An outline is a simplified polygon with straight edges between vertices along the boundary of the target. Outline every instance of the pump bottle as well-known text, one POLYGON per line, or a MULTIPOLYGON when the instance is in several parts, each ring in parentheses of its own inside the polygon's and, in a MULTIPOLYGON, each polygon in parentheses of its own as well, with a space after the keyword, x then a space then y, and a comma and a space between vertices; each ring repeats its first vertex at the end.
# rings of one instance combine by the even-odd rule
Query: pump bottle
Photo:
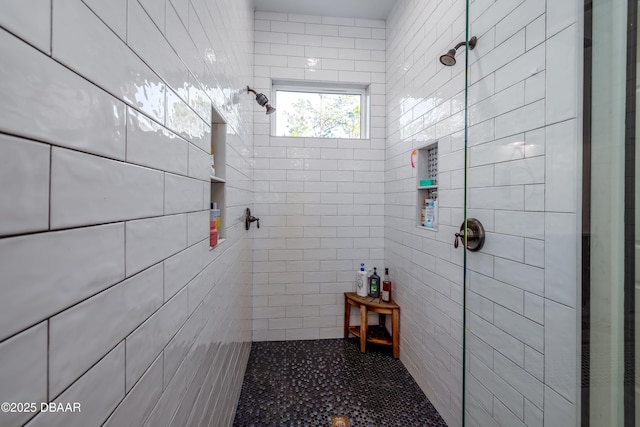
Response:
POLYGON ((356 292, 358 296, 365 297, 367 296, 369 291, 368 282, 367 272, 366 272, 364 267, 364 263, 360 263, 360 270, 356 274, 356 292))

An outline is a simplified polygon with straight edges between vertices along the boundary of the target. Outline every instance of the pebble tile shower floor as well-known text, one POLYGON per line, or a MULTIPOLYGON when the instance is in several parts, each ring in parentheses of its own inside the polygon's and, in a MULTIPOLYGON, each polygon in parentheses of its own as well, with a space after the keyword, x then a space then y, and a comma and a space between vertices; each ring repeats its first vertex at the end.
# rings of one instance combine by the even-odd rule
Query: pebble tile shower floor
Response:
POLYGON ((390 349, 367 345, 367 353, 360 353, 358 339, 324 340, 253 342, 234 422, 235 427, 296 426, 331 426, 331 417, 348 416, 352 427, 371 427, 394 426, 410 427, 447 425, 399 360, 392 359, 390 349))

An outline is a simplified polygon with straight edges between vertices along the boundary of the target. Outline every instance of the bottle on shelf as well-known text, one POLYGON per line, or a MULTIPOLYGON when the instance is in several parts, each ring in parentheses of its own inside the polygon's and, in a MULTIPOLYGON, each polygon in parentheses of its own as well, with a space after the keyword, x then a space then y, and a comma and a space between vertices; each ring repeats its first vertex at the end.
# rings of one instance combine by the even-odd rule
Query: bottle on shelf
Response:
POLYGON ((211 220, 210 223, 210 247, 215 247, 218 243, 218 231, 215 226, 215 220, 211 220))
POLYGON ((358 296, 365 297, 367 296, 369 291, 368 288, 368 277, 364 267, 364 263, 360 263, 360 270, 356 274, 356 292, 358 296))
POLYGON ((385 267, 385 273, 383 277, 381 296, 382 301, 386 302, 390 302, 391 300, 391 291, 392 283, 390 280, 389 273, 389 269, 385 267))
POLYGON ((438 224, 438 201, 437 197, 434 197, 433 202, 433 227, 436 228, 437 228, 438 224))
POLYGON ((430 195, 431 200, 432 198, 433 204, 433 215, 432 226, 433 228, 437 228, 438 224, 438 192, 436 191, 432 191, 430 195))
POLYGON ((435 210, 435 200, 433 199, 427 199, 426 201, 425 199, 426 205, 425 210, 424 227, 430 228, 434 228, 435 210))
POLYGON ((369 296, 375 298, 379 298, 380 296, 380 278, 378 274, 377 276, 377 270, 375 266, 373 274, 369 277, 369 296))
POLYGON ((219 223, 219 210, 216 203, 211 203, 210 214, 210 246, 212 247, 218 245, 219 223))
POLYGON ((215 223, 216 229, 220 230, 220 224, 221 220, 220 211, 217 206, 217 202, 216 204, 215 202, 211 204, 211 207, 210 220, 215 221, 215 223))

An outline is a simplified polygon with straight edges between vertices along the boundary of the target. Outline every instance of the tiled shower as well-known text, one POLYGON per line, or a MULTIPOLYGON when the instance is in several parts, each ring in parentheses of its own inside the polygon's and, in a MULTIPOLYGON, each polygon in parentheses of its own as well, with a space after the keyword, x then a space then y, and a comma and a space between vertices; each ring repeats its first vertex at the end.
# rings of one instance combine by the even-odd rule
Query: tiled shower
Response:
MULTIPOLYGON (((395 300, 402 306, 400 359, 449 426, 463 425, 463 251, 452 246, 465 210, 465 70, 462 52, 455 67, 443 67, 436 58, 467 36, 465 1, 398 0, 386 20, 256 11, 251 0, 4 0, 0 6, 0 347, 0 402, 82 402, 82 413, 1 413, 0 425, 52 426, 127 425, 231 425, 252 342, 342 338, 343 292, 353 290, 353 275, 361 262, 392 271, 395 300), (370 87, 370 136, 365 140, 271 137, 270 119, 245 91, 247 84, 270 97, 273 81, 340 82, 370 87), (435 141, 438 145, 439 223, 437 231, 416 227, 416 171, 410 165, 411 152, 435 141), (226 122, 225 242, 209 248, 210 152, 213 113, 226 122), (248 206, 262 226, 245 231, 242 214, 248 206)), ((469 51, 467 215, 482 220, 488 235, 483 251, 467 255, 466 424, 472 426, 562 426, 578 424, 579 247, 582 11, 580 1, 476 0, 469 3, 469 34, 479 37, 475 50, 469 51)))

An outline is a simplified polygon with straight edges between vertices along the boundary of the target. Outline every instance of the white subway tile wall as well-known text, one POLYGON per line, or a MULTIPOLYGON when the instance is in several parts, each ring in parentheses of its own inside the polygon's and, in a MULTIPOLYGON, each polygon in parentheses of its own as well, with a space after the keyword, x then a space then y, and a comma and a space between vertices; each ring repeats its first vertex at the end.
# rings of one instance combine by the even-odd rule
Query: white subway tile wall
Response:
MULTIPOLYGON (((488 234, 483 252, 467 253, 467 426, 576 425, 577 384, 577 343, 578 187, 578 95, 580 91, 578 34, 580 6, 578 1, 556 2, 495 0, 470 2, 470 36, 478 36, 477 47, 469 53, 468 217, 480 218, 488 234)), ((460 48, 455 67, 444 67, 437 58, 465 37, 465 2, 447 0, 419 2, 400 1, 387 20, 386 70, 387 132, 385 159, 385 259, 395 278, 394 296, 402 308, 401 359, 450 426, 461 425, 462 284, 463 278, 463 249, 453 249, 453 238, 464 218, 464 116, 465 52, 460 48), (415 223, 416 175, 409 162, 411 151, 437 139, 439 146, 439 231, 418 230, 415 223)))
POLYGON ((371 138, 363 140, 278 137, 270 136, 270 122, 275 116, 265 116, 264 109, 257 107, 255 115, 255 208, 251 213, 261 218, 260 229, 254 229, 254 280, 253 337, 254 341, 337 338, 342 336, 344 291, 355 291, 355 273, 363 262, 367 268, 377 267, 379 275, 383 273, 385 112, 385 21, 270 13, 257 11, 255 15, 256 66, 255 71, 256 90, 271 96, 272 80, 293 79, 320 82, 369 84, 371 99, 371 138))
MULTIPOLYGON (((241 213, 253 203, 253 126, 255 102, 242 91, 254 78, 254 14, 252 1, 119 0, 107 3, 96 0, 10 0, 0 4, 0 54, 8 67, 0 67, 0 183, 0 292, 0 362, 1 401, 39 402, 80 402, 82 413, 0 413, 0 426, 60 426, 114 425, 230 425, 234 416, 251 342, 252 236, 244 230, 241 213), (210 251, 208 229, 210 146, 212 106, 227 120, 226 242, 210 251)), ((313 319, 324 319, 319 311, 313 319)))

